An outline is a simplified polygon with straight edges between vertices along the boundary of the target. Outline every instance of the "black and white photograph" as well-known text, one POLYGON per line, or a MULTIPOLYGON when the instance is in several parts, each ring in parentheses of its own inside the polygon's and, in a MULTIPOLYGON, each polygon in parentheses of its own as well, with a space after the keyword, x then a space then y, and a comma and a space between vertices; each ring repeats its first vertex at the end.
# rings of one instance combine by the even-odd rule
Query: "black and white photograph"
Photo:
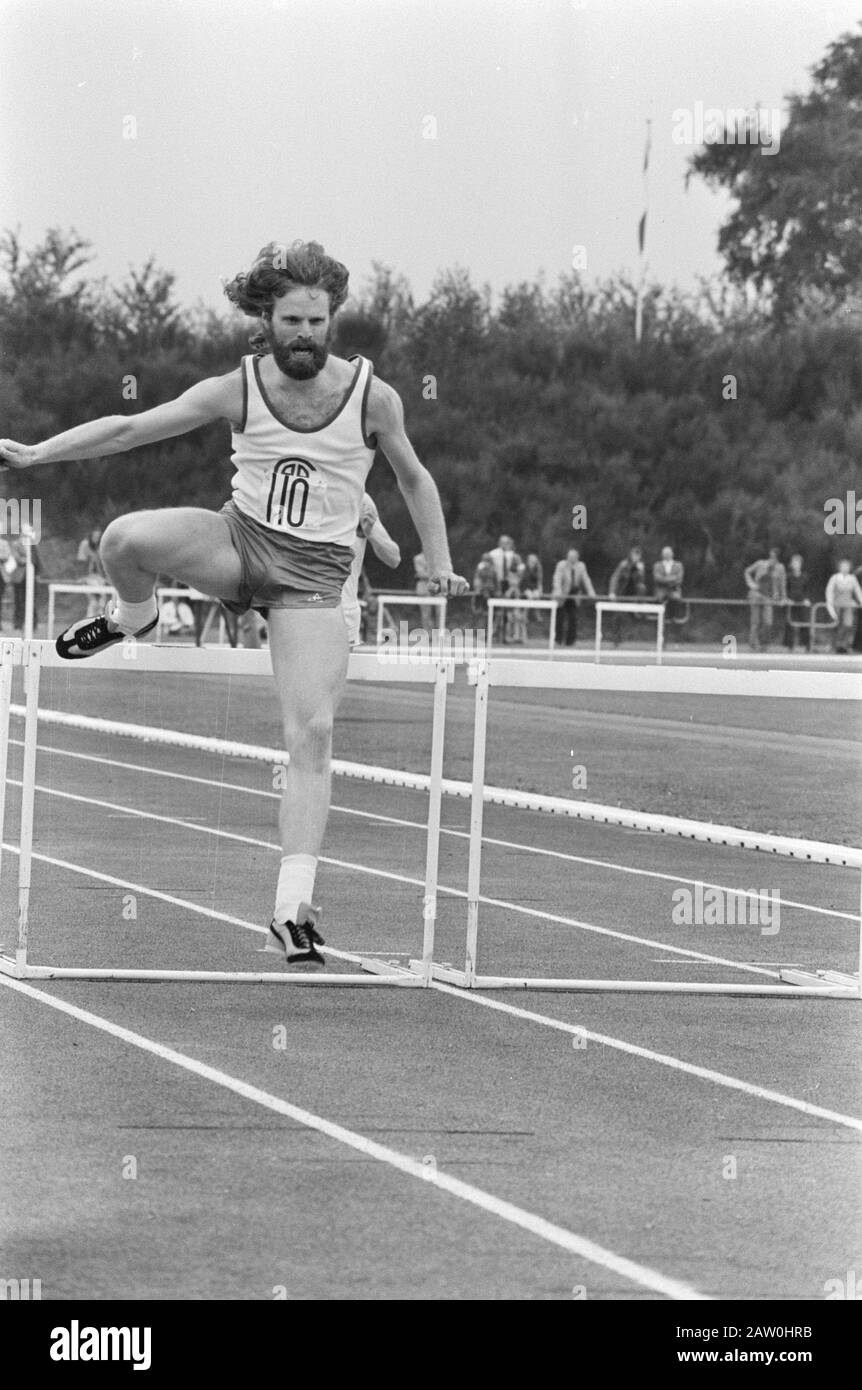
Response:
POLYGON ((715 1363, 827 1367, 851 1325, 821 1305, 862 1299, 862 468, 862 5, 842 0, 0 0, 0 1296, 7 1332, 45 1375, 222 1369, 223 1303, 248 1320, 243 1368, 275 1369, 315 1304, 566 1302, 565 1343, 643 1373, 715 1363))

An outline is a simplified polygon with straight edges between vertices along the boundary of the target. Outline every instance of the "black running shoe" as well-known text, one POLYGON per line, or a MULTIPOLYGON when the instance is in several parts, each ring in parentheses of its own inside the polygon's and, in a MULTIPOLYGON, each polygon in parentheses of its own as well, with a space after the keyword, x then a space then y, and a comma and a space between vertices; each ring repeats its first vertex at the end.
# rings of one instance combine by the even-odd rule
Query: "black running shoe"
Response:
POLYGON ((81 659, 92 656, 107 647, 123 641, 130 635, 137 639, 149 633, 158 625, 158 613, 151 622, 134 634, 123 633, 109 617, 109 604, 103 612, 94 617, 81 619, 70 625, 56 640, 55 646, 60 657, 67 659, 81 659))
POLYGON ((265 948, 266 952, 276 953, 284 957, 288 965, 295 967, 318 969, 326 966, 326 960, 316 947, 324 944, 324 940, 317 930, 320 910, 302 902, 297 912, 298 923, 279 924, 274 920, 270 923, 269 934, 265 948))

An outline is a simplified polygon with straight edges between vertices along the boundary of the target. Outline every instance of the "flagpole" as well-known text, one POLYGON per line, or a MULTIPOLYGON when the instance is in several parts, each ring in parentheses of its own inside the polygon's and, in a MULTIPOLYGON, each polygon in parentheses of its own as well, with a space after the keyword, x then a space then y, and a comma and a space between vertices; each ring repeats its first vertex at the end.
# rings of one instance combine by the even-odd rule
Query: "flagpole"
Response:
POLYGON ((643 166, 643 210, 638 229, 639 267, 635 317, 635 341, 639 344, 642 338, 643 318, 643 304, 646 282, 646 228, 649 197, 649 161, 651 142, 651 119, 646 120, 646 139, 643 166))

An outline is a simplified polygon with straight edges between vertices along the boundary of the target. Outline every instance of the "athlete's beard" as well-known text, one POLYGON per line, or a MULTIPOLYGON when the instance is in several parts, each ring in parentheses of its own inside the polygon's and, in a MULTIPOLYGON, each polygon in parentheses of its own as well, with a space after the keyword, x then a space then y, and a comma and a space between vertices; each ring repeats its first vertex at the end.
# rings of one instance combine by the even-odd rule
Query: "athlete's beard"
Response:
POLYGON ((295 339, 286 345, 275 338, 271 326, 267 330, 268 342, 274 359, 280 371, 292 379, 299 380, 306 380, 317 376, 324 366, 329 354, 332 332, 330 328, 322 345, 311 339, 295 339), (308 349, 307 355, 297 353, 298 348, 308 349))

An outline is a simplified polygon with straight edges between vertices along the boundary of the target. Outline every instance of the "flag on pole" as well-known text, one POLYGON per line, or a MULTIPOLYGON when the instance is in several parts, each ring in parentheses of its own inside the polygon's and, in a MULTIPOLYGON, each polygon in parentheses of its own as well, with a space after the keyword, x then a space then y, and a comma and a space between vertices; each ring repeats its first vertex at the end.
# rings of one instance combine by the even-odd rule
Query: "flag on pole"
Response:
POLYGON ((645 240, 647 216, 647 201, 648 185, 647 180, 651 142, 651 122, 647 120, 647 130, 643 164, 644 196, 644 209, 638 225, 638 244, 639 254, 643 256, 645 245, 645 240))
POLYGON ((648 175, 651 144, 651 120, 646 121, 646 138, 642 171, 643 181, 643 210, 638 226, 639 273, 635 314, 635 340, 639 344, 642 336, 643 316, 643 299, 645 287, 646 273, 645 247, 648 203, 648 175))

